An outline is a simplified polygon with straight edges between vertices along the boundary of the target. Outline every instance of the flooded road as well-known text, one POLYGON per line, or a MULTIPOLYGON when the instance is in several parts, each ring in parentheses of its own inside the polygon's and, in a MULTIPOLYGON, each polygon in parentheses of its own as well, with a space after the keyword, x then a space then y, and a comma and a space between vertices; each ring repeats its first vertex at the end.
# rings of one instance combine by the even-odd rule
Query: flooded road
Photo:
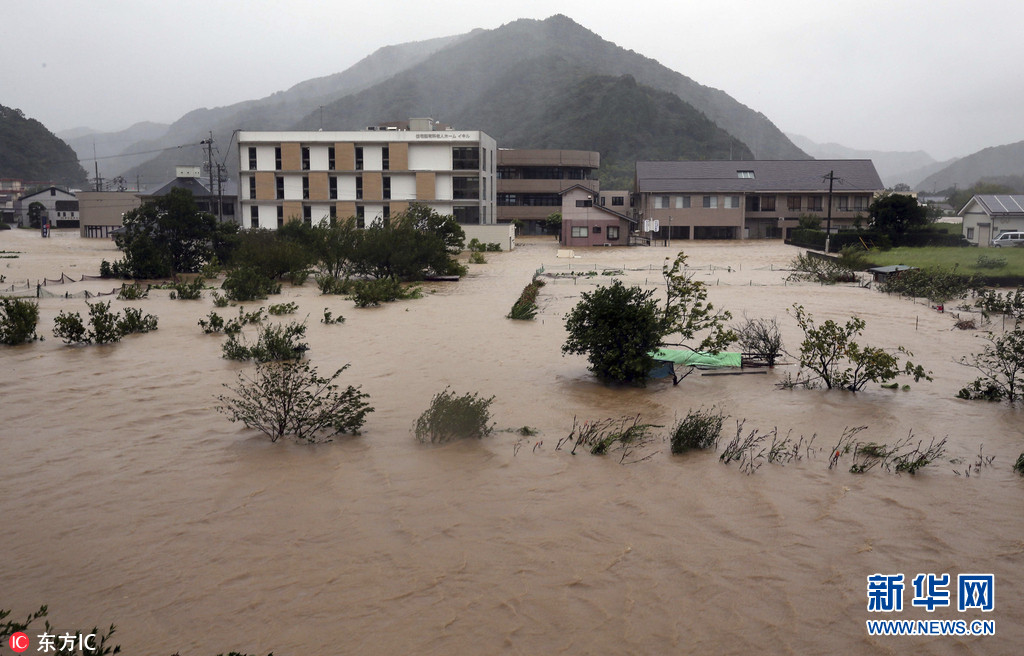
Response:
MULTIPOLYGON (((313 446, 271 442, 215 412, 216 398, 246 365, 221 359, 222 336, 204 335, 195 323, 213 309, 211 300, 173 301, 162 289, 137 302, 113 301, 113 310, 132 305, 159 317, 159 330, 108 346, 68 347, 52 336, 53 320, 60 310, 87 310, 82 299, 41 298, 40 342, 0 350, 3 375, 0 480, 0 605, 20 616, 46 602, 57 630, 115 623, 124 653, 202 655, 233 651, 280 654, 903 654, 1016 654, 1024 634, 1024 480, 1010 469, 1024 447, 1024 410, 953 398, 975 374, 953 361, 982 348, 982 332, 954 331, 952 315, 859 287, 786 283, 783 269, 800 250, 774 242, 674 242, 672 248, 590 249, 571 260, 556 258, 556 242, 528 240, 513 253, 491 253, 459 283, 428 283, 423 298, 360 311, 343 298, 321 296, 313 282, 246 309, 295 300, 308 324, 309 359, 324 373, 351 362, 340 382, 361 385, 375 407, 361 436, 313 446), (799 302, 819 321, 859 315, 867 321, 864 344, 908 347, 935 378, 904 392, 870 386, 861 393, 776 390, 791 364, 762 375, 689 376, 677 387, 661 379, 642 389, 605 387, 588 375, 585 358, 561 355, 565 312, 606 277, 550 280, 540 293, 537 321, 515 322, 503 318, 537 268, 553 273, 621 266, 626 284, 659 286, 661 263, 683 247, 714 303, 739 317, 778 317, 788 351, 799 351, 800 331, 785 309, 799 302), (809 457, 786 465, 766 464, 748 477, 710 452, 674 457, 660 437, 649 460, 634 464, 554 449, 574 421, 633 415, 667 427, 690 410, 714 405, 728 413, 723 443, 743 427, 815 439, 809 457), (845 428, 864 425, 863 441, 948 439, 946 456, 916 476, 828 469, 828 452, 845 428), (492 396, 497 431, 490 438, 429 449, 415 441, 410 427, 434 394, 446 388, 492 396), (913 609, 911 579, 921 573, 992 573, 996 588, 994 612, 913 609), (871 619, 994 619, 995 637, 869 637, 864 622, 871 619), (866 576, 904 573, 907 587, 902 613, 867 613, 866 576), (960 475, 981 451, 996 460, 968 477, 960 475), (347 318, 343 325, 319 324, 325 306, 347 318), (516 449, 523 425, 539 431, 516 449)), ((18 252, 0 261, 5 284, 98 273, 100 260, 118 257, 110 241, 0 231, 0 250, 18 252)), ((110 281, 86 280, 46 291, 110 291, 110 281)))

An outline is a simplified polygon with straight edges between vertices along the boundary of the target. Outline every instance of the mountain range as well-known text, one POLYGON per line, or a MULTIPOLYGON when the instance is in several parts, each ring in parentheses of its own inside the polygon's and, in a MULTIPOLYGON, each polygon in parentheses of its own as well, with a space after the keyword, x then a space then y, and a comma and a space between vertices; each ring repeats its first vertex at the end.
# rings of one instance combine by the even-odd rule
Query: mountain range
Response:
POLYGON ((942 181, 969 187, 977 171, 1002 171, 1003 175, 1024 173, 1024 157, 994 149, 970 166, 936 161, 923 152, 893 153, 854 150, 835 144, 816 144, 796 135, 785 136, 768 118, 717 89, 705 86, 644 56, 611 43, 562 15, 542 20, 521 19, 492 30, 475 30, 466 34, 384 47, 340 73, 309 80, 262 99, 189 112, 171 125, 141 123, 119 133, 64 133, 83 161, 97 157, 101 176, 123 175, 130 183, 159 184, 173 176, 174 165, 203 163, 205 156, 199 142, 214 137, 216 157, 227 166, 229 178, 237 173, 237 159, 230 154, 235 130, 357 130, 383 122, 426 115, 457 128, 484 130, 506 148, 559 148, 597 150, 602 154, 602 187, 630 187, 635 159, 744 159, 871 158, 888 186, 901 182, 929 191, 942 181))

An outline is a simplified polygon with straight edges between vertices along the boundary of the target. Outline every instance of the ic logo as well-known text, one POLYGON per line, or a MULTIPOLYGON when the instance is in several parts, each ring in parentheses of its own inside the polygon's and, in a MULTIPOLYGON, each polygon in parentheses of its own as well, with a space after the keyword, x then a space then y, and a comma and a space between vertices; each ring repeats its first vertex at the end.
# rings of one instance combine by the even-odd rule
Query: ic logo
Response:
POLYGON ((11 650, 17 653, 21 653, 25 651, 29 648, 30 642, 29 637, 23 632, 16 632, 9 637, 9 645, 11 650))

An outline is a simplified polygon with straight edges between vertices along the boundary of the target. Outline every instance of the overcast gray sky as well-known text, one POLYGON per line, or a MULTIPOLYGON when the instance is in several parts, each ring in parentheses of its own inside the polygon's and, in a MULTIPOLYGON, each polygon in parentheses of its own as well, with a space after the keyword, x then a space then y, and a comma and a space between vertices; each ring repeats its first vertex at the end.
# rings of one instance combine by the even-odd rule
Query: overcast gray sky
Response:
POLYGON ((111 132, 141 121, 171 122, 194 108, 220 106, 265 96, 311 78, 342 71, 381 46, 496 27, 519 18, 543 18, 561 12, 606 39, 654 59, 704 85, 718 88, 763 114, 784 131, 860 149, 924 150, 937 159, 966 155, 986 147, 1024 140, 1024 3, 1019 0, 863 0, 575 1, 459 2, 454 0, 349 2, 314 0, 193 0, 157 1, 3 0, 4 37, 0 41, 0 104, 19 108, 54 131, 84 126, 111 132))

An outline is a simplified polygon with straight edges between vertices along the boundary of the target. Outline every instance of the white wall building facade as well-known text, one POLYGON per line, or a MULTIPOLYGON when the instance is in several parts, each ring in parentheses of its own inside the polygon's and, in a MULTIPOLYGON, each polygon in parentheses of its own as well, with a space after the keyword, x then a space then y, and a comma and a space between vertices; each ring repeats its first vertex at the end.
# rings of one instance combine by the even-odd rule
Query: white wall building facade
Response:
POLYGON ((313 225, 332 218, 354 217, 363 228, 407 210, 411 203, 422 203, 467 225, 490 225, 496 223, 495 161, 497 148, 494 139, 480 131, 429 129, 430 124, 419 122, 414 126, 428 129, 300 132, 239 132, 239 199, 242 227, 275 229, 288 220, 302 220, 313 225))

